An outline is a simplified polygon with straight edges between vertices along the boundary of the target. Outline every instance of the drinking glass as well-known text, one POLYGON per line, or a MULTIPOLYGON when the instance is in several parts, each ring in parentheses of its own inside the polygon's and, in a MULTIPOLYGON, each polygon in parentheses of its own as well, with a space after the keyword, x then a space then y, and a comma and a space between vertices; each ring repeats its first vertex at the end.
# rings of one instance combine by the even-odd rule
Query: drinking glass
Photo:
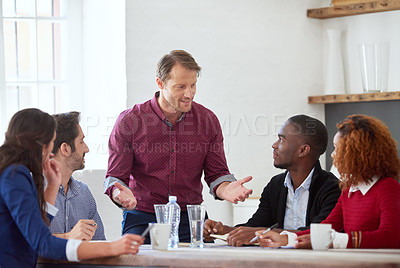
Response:
POLYGON ((169 223, 168 219, 168 215, 167 210, 165 204, 155 204, 154 207, 155 212, 156 216, 157 223, 169 223))
POLYGON ((205 214, 206 210, 204 205, 187 205, 187 209, 188 213, 191 238, 190 248, 202 248, 204 247, 203 236, 203 229, 205 217, 205 214))

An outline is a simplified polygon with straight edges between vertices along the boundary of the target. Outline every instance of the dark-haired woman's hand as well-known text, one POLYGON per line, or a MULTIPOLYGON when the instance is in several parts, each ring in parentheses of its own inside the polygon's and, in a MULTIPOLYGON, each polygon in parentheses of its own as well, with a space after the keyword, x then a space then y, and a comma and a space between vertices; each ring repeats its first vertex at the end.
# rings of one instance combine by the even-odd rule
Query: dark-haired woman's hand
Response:
POLYGON ((61 177, 60 167, 60 163, 51 156, 48 159, 44 161, 43 166, 43 173, 47 181, 47 186, 45 190, 45 201, 53 205, 55 204, 56 199, 59 187, 60 187, 62 178, 61 177))

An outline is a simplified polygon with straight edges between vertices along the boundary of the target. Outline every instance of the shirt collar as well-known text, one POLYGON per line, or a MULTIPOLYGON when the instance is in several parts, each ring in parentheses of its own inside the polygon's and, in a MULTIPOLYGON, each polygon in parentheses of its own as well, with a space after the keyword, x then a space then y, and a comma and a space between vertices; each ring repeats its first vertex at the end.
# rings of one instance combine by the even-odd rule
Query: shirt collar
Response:
POLYGON ((160 93, 158 90, 154 95, 152 99, 151 100, 151 106, 154 111, 157 115, 162 121, 166 121, 167 120, 165 116, 162 112, 161 109, 158 104, 157 98, 159 97, 160 93))
MULTIPOLYGON (((167 125, 172 126, 172 124, 171 124, 163 113, 159 105, 157 100, 160 95, 160 91, 157 91, 154 95, 152 99, 151 100, 151 106, 154 111, 161 120, 167 124, 167 125)), ((178 120, 175 122, 178 122, 182 120, 183 118, 185 113, 182 113, 182 114, 178 120)))
MULTIPOLYGON (((301 187, 303 188, 308 191, 309 191, 314 170, 315 170, 315 166, 311 171, 307 177, 299 187, 300 189, 301 187)), ((293 189, 292 180, 291 175, 290 177, 290 172, 287 172, 286 175, 284 182, 284 186, 287 187, 291 187, 289 188, 293 189)))
POLYGON ((69 184, 70 191, 71 190, 75 193, 73 194, 78 194, 80 186, 76 179, 74 179, 71 175, 70 179, 69 184))
MULTIPOLYGON (((74 196, 78 194, 80 186, 78 182, 71 176, 69 181, 68 182, 68 189, 67 196, 68 194, 69 193, 74 195, 74 196)), ((61 183, 59 190, 59 191, 65 195, 65 190, 62 184, 61 183)))
POLYGON ((375 175, 371 178, 371 181, 367 183, 366 182, 362 182, 357 185, 354 186, 352 185, 349 190, 348 197, 352 196, 351 195, 351 193, 358 191, 358 190, 364 195, 368 192, 379 179, 379 176, 375 175))

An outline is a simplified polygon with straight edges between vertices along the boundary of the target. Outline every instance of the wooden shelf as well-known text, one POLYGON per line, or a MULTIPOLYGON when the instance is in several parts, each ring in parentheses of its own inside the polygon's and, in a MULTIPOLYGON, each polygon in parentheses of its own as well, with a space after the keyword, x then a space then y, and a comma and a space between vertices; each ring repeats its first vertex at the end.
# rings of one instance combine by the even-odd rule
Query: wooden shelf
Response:
POLYGON ((387 11, 400 10, 400 0, 372 0, 371 2, 345 5, 328 7, 324 8, 310 9, 307 10, 307 17, 312 18, 322 19, 339 17, 355 15, 364 14, 387 11))
POLYGON ((354 94, 329 95, 313 96, 308 96, 308 104, 320 104, 341 103, 360 102, 383 101, 396 100, 400 100, 400 91, 395 92, 388 92, 376 93, 354 94))

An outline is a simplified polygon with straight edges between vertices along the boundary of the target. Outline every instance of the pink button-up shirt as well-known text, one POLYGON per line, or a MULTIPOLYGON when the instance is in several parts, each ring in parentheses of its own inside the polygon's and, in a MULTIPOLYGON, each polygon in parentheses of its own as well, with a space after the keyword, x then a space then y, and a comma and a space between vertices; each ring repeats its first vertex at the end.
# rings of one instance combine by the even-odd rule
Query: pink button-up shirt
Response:
POLYGON ((223 145, 223 138, 219 121, 213 112, 199 104, 193 102, 191 111, 185 113, 173 126, 166 118, 157 104, 158 91, 153 98, 145 103, 136 105, 132 108, 121 113, 116 122, 109 140, 109 158, 105 184, 105 193, 111 197, 114 181, 120 181, 129 186, 138 201, 136 209, 147 212, 154 212, 153 204, 164 204, 168 202, 168 195, 177 195, 177 202, 184 211, 187 204, 202 204, 202 187, 201 178, 204 170, 204 178, 210 188, 210 193, 215 196, 215 190, 219 184, 225 181, 235 181, 234 176, 229 171, 226 161, 223 145))

